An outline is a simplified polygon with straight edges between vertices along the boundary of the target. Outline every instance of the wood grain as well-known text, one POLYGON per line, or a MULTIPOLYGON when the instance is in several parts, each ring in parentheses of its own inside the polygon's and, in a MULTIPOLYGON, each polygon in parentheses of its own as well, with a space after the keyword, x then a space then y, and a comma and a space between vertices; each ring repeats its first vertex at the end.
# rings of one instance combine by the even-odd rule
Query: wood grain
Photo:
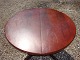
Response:
POLYGON ((43 8, 38 8, 34 9, 27 9, 22 11, 18 13, 8 21, 5 27, 5 33, 7 38, 10 43, 19 49, 23 50, 24 51, 25 51, 30 54, 34 54, 45 55, 54 53, 58 52, 58 51, 63 49, 67 46, 72 42, 74 37, 76 33, 76 28, 73 22, 68 16, 63 13, 53 9, 43 8))

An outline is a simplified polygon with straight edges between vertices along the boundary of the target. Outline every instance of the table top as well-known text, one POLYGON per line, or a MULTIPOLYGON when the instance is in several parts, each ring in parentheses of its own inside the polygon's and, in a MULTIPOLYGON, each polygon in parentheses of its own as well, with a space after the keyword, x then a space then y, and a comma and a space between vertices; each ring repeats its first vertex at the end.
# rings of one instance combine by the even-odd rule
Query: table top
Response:
POLYGON ((30 54, 38 54, 42 55, 46 54, 50 54, 58 52, 58 51, 63 49, 69 45, 73 40, 73 37, 74 39, 76 33, 76 29, 75 25, 71 19, 69 17, 63 13, 53 9, 45 8, 36 8, 34 9, 26 9, 17 13, 16 15, 11 18, 10 18, 5 27, 5 34, 8 40, 11 44, 17 48, 30 54))

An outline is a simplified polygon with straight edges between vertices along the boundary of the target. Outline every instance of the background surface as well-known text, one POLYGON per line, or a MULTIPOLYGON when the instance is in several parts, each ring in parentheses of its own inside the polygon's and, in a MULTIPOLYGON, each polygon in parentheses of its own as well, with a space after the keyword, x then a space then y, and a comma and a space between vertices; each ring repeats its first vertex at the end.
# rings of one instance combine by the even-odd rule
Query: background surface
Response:
MULTIPOLYGON (((56 57, 60 60, 80 60, 80 0, 0 0, 0 60, 24 60, 24 59, 27 55, 27 54, 16 49, 11 45, 9 43, 6 39, 4 33, 4 27, 6 23, 9 19, 10 18, 16 14, 16 13, 25 9, 36 8, 50 8, 55 9, 64 13, 68 15, 73 21, 75 23, 77 32, 76 33, 76 37, 75 37, 73 42, 65 49, 59 53, 55 54, 56 57)), ((50 60, 52 59, 48 56, 46 57, 38 56, 40 57, 35 57, 35 56, 31 58, 34 60, 41 60, 43 57, 43 60, 50 60)))

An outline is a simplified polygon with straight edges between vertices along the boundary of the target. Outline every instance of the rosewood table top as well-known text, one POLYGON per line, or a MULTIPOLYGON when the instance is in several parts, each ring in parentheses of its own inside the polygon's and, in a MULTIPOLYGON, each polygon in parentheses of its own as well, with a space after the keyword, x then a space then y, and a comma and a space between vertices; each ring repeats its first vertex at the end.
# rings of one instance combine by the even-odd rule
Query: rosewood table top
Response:
POLYGON ((76 33, 76 28, 73 22, 68 16, 63 13, 53 9, 45 8, 37 8, 33 9, 26 9, 22 11, 17 13, 16 15, 11 18, 10 18, 5 27, 5 33, 6 37, 11 44, 17 48, 21 50, 27 52, 25 53, 34 54, 39 54, 41 55, 54 53, 58 52, 58 51, 63 49, 69 45, 73 40, 74 37, 76 33))

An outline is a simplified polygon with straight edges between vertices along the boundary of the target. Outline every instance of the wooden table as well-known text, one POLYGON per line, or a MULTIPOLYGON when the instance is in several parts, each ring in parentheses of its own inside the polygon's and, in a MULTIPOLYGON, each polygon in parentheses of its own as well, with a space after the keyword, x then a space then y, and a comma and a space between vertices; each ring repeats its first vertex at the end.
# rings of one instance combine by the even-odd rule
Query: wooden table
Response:
POLYGON ((11 18, 10 19, 7 23, 5 27, 5 34, 8 40, 12 45, 21 50, 29 54, 30 55, 50 55, 58 52, 66 47, 72 42, 74 37, 76 33, 76 28, 73 22, 68 16, 63 13, 53 9, 45 8, 36 8, 34 9, 26 9, 22 11, 17 13, 16 15, 11 18))

